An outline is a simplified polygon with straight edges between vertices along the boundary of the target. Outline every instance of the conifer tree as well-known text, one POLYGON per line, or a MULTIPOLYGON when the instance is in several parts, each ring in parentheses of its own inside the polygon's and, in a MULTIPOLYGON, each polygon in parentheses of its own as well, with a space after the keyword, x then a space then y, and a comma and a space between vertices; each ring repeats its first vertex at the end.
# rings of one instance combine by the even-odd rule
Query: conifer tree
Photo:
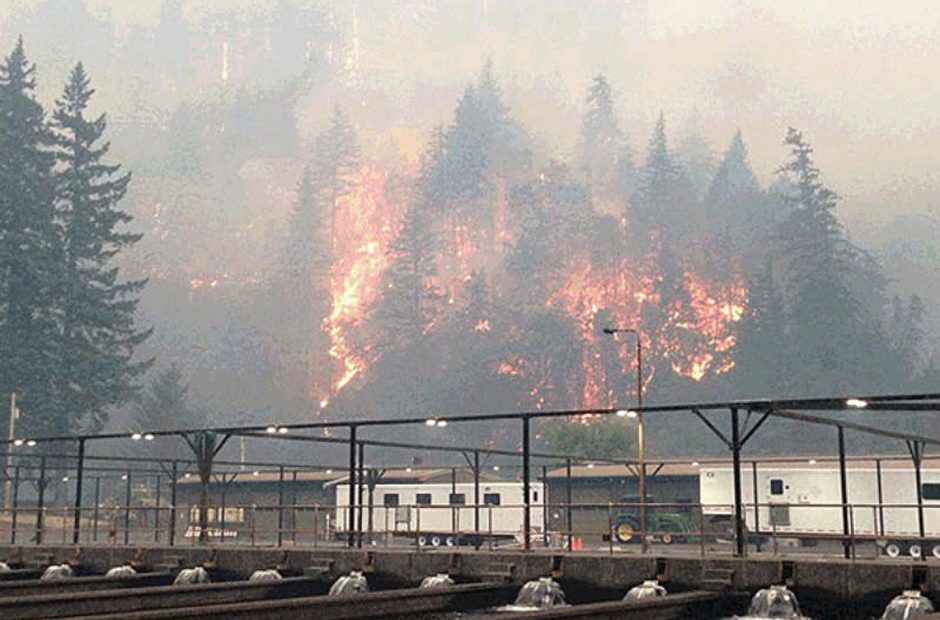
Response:
POLYGON ((321 327, 329 312, 330 304, 328 285, 330 260, 326 210, 317 190, 314 169, 308 164, 298 187, 297 197, 290 217, 288 234, 281 258, 280 272, 277 281, 279 305, 278 312, 282 313, 281 334, 282 358, 289 376, 287 384, 302 394, 301 398, 309 406, 321 398, 327 389, 319 383, 329 378, 327 352, 328 346, 321 327))
POLYGON ((787 300, 789 331, 799 361, 790 366, 796 390, 806 393, 824 393, 870 389, 885 382, 886 376, 875 361, 890 348, 879 317, 870 311, 866 299, 876 294, 875 290, 858 288, 858 283, 870 288, 875 269, 846 239, 835 214, 837 195, 822 183, 819 170, 812 158, 813 150, 799 131, 790 128, 785 141, 791 150, 790 159, 781 169, 792 181, 790 193, 784 197, 788 212, 778 231, 781 243, 781 257, 786 265, 783 275, 784 290, 787 300))
MULTIPOLYGON (((198 427, 203 421, 203 416, 194 411, 188 400, 189 385, 185 382, 182 371, 176 366, 172 366, 156 375, 142 392, 134 408, 134 429, 138 432, 147 432, 198 427)), ((148 448, 148 456, 167 459, 176 458, 192 458, 192 451, 179 437, 166 438, 158 437, 152 446, 148 448)))
POLYGON ((768 256, 763 269, 748 283, 749 298, 746 310, 737 328, 734 356, 735 361, 732 376, 737 396, 751 398, 771 398, 787 395, 789 391, 787 365, 791 357, 790 344, 785 333, 787 320, 780 293, 773 281, 772 262, 768 256))
POLYGON ((639 184, 630 201, 627 213, 633 235, 637 239, 645 241, 651 231, 658 231, 670 237, 680 236, 695 228, 691 211, 695 202, 691 186, 668 146, 664 116, 661 112, 656 124, 648 147, 646 159, 640 173, 639 184))
POLYGON ((430 325, 437 313, 437 304, 442 296, 434 282, 437 271, 434 252, 436 245, 435 237, 429 221, 427 211, 414 202, 407 210, 399 232, 389 249, 390 265, 384 277, 384 292, 376 311, 376 317, 382 321, 386 344, 394 345, 416 342, 430 325))
POLYGON ((586 98, 586 109, 583 117, 581 130, 582 152, 581 156, 588 192, 593 193, 596 183, 603 187, 613 180, 617 172, 618 159, 622 154, 622 133, 617 124, 612 95, 611 88, 604 75, 596 75, 586 98))
POLYGON ((701 199, 708 189, 715 172, 716 164, 711 145, 703 133, 698 113, 694 111, 677 146, 677 157, 684 169, 685 174, 688 179, 695 197, 701 199))
POLYGON ((14 391, 23 415, 19 429, 23 433, 50 433, 71 431, 56 405, 50 371, 61 367, 62 360, 55 313, 55 293, 62 281, 62 247, 59 227, 55 220, 55 186, 53 172, 55 156, 51 148, 52 140, 43 109, 35 98, 35 67, 28 61, 21 38, 0 66, 0 394, 5 402, 14 391))
MULTIPOLYGON (((767 197, 762 193, 747 158, 747 150, 740 131, 737 131, 718 166, 704 199, 705 212, 710 230, 717 237, 718 243, 724 254, 745 253, 752 247, 759 246, 761 254, 767 246, 767 233, 772 226, 773 220, 767 197)), ((761 256, 746 256, 750 262, 761 262, 761 256)))
POLYGON ((114 260, 119 253, 135 244, 142 236, 121 230, 133 218, 118 207, 127 190, 130 174, 120 174, 120 166, 105 163, 110 144, 102 141, 106 126, 105 115, 87 119, 86 111, 94 92, 80 62, 73 70, 53 114, 57 159, 57 208, 63 235, 64 281, 59 293, 58 308, 61 322, 62 364, 58 378, 58 394, 66 414, 85 430, 99 430, 104 424, 107 407, 126 402, 136 391, 135 381, 150 363, 134 361, 134 348, 148 337, 150 332, 139 330, 135 324, 134 314, 145 280, 122 281, 114 260))
POLYGON ((331 256, 334 252, 337 238, 336 223, 339 200, 352 186, 354 175, 359 167, 359 150, 355 129, 346 114, 336 105, 333 112, 329 127, 316 137, 313 150, 313 180, 319 193, 320 199, 328 206, 330 223, 329 234, 331 256))

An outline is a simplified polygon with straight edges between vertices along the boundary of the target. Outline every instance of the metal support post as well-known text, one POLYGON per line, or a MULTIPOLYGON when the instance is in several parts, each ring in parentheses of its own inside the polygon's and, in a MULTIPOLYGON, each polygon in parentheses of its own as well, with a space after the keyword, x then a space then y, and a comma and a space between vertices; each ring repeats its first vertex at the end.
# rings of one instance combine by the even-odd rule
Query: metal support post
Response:
POLYGON ((732 437, 731 444, 733 467, 734 501, 735 554, 739 556, 744 555, 746 547, 745 532, 745 519, 742 494, 741 449, 739 414, 737 408, 731 408, 731 425, 732 437))
POLYGON ((349 495, 347 521, 347 545, 354 548, 356 539, 355 534, 356 480, 356 444, 357 426, 353 424, 349 428, 349 454, 348 477, 348 485, 349 495))
POLYGON ((524 505, 523 536, 524 550, 530 550, 531 513, 530 470, 530 419, 528 415, 522 416, 522 429, 523 435, 522 439, 523 453, 523 485, 524 505))
POLYGON ((851 551, 849 547, 849 536, 850 532, 847 483, 846 453, 845 448, 844 427, 837 427, 838 435, 838 449, 840 481, 840 491, 843 533, 843 538, 842 542, 843 550, 843 555, 848 560, 851 556, 851 551))
POLYGON ((85 439, 79 439, 78 446, 76 484, 74 503, 73 534, 73 544, 77 545, 80 541, 81 516, 82 506, 82 497, 84 473, 85 445, 85 439))

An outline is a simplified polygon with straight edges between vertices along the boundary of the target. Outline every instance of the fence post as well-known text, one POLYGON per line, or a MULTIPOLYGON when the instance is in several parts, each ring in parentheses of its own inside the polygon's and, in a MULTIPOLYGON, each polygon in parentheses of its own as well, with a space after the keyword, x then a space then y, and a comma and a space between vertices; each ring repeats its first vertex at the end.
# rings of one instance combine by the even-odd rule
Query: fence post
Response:
POLYGON ((82 506, 82 496, 84 473, 85 445, 85 439, 83 438, 78 440, 78 447, 76 485, 74 504, 73 537, 73 544, 77 545, 80 541, 81 514, 82 506))
POLYGON ((93 521, 93 529, 92 538, 93 542, 97 542, 99 525, 100 507, 100 485, 101 479, 99 475, 95 479, 95 487, 93 521))
POLYGON ((18 514, 18 497, 20 477, 20 466, 17 464, 14 468, 14 477, 12 495, 11 537, 11 545, 16 543, 17 522, 18 514))
POLYGON ((131 493, 132 475, 130 469, 126 473, 125 505, 124 532, 124 544, 128 545, 130 541, 130 523, 131 501, 131 493))
POLYGON ((38 484, 37 512, 36 523, 36 544, 41 545, 43 541, 44 519, 44 503, 46 483, 46 457, 42 456, 40 460, 40 476, 38 484))

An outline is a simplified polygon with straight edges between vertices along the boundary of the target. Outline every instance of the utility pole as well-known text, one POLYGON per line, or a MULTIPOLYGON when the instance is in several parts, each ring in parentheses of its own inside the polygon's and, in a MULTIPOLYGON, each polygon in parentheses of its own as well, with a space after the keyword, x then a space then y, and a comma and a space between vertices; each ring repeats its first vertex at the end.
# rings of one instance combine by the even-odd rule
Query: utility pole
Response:
POLYGON ((7 446, 7 453, 5 470, 4 497, 4 507, 5 511, 10 510, 12 497, 11 493, 11 482, 9 473, 13 465, 13 457, 12 450, 15 437, 15 429, 16 421, 19 417, 19 413, 16 402, 17 399, 16 392, 11 392, 10 397, 9 417, 8 436, 9 442, 7 446))
POLYGON ((646 492, 645 434, 644 430, 643 409, 642 343, 638 329, 628 328, 604 328, 602 332, 615 338, 618 333, 632 334, 636 340, 635 356, 636 368, 636 390, 637 410, 636 414, 637 424, 638 485, 640 522, 641 526, 641 546, 644 554, 647 548, 646 492))

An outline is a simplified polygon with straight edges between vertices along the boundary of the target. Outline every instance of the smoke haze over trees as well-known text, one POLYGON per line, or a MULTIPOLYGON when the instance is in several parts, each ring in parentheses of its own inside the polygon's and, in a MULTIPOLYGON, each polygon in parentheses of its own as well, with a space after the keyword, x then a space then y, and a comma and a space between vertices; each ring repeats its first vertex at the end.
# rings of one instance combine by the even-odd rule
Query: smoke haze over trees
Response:
MULTIPOLYGON (((0 70, 0 219, 0 393, 12 385, 24 393, 23 410, 43 411, 49 425, 29 432, 68 432, 134 424, 174 425, 158 415, 165 401, 187 428, 194 409, 210 411, 208 421, 344 419, 354 417, 633 405, 636 399, 632 335, 605 336, 603 327, 636 328, 644 351, 644 399, 651 402, 932 390, 937 384, 938 289, 925 279, 905 276, 940 264, 931 240, 909 246, 904 227, 887 240, 869 226, 857 240, 843 217, 841 194, 854 191, 846 179, 866 174, 867 163, 829 146, 814 151, 820 124, 782 111, 771 124, 758 124, 747 105, 656 95, 601 58, 600 48, 617 49, 629 23, 653 41, 655 9, 643 2, 601 4, 591 16, 562 2, 559 9, 583 18, 592 47, 572 70, 550 75, 535 67, 541 44, 507 43, 504 37, 525 27, 489 3, 413 1, 365 6, 310 0, 220 3, 208 9, 183 0, 155 0, 134 14, 110 2, 38 0, 6 14, 0 29, 9 56, 0 70), (470 45, 459 20, 480 25, 486 53, 464 54, 438 78, 450 56, 429 50, 470 45), (423 53, 402 58, 375 33, 383 19, 389 35, 423 53), (35 75, 15 37, 22 32, 40 60, 35 75), (72 44, 58 42, 81 27, 85 33, 72 44), (48 85, 62 82, 65 92, 46 96, 48 85)), ((633 440, 629 420, 539 424, 539 441, 561 450, 615 453, 633 440)), ((688 88, 780 80, 779 74, 738 67, 736 74, 689 77, 688 88)), ((650 428, 663 450, 697 451, 665 421, 650 428)), ((498 432, 468 429, 474 442, 504 443, 498 432)), ((552 36, 570 43, 585 35, 560 26, 552 36)), ((545 19, 533 5, 528 20, 545 19)))

